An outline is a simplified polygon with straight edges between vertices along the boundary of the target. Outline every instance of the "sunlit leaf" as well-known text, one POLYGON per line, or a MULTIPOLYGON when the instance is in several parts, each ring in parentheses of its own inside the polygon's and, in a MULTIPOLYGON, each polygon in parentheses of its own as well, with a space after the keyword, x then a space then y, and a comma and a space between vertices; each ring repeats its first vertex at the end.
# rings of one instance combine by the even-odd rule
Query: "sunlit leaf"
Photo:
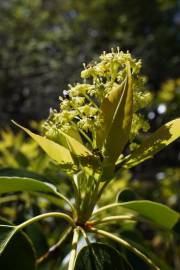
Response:
POLYGON ((158 225, 165 228, 166 229, 173 230, 175 226, 179 220, 180 216, 180 214, 165 205, 158 203, 146 200, 138 200, 136 201, 131 201, 117 204, 117 206, 125 208, 134 211, 144 218, 149 220, 158 225))
POLYGON ((81 143, 74 138, 70 136, 63 132, 61 132, 62 137, 63 136, 67 143, 68 147, 70 151, 71 152, 76 155, 79 156, 87 156, 92 155, 91 151, 87 148, 81 143))
POLYGON ((118 270, 133 270, 131 266, 127 261, 124 256, 115 249, 108 245, 101 243, 93 243, 88 246, 84 247, 79 253, 77 257, 75 266, 75 270, 111 270, 109 269, 118 270))
POLYGON ((37 143, 50 157, 58 163, 61 164, 73 164, 74 162, 71 155, 69 150, 62 146, 42 136, 38 135, 23 127, 13 121, 16 125, 22 129, 37 142, 37 143))
POLYGON ((130 168, 133 167, 146 160, 153 157, 154 155, 162 149, 167 146, 175 140, 180 137, 180 118, 178 118, 167 123, 161 127, 156 131, 148 138, 142 142, 142 143, 133 153, 128 156, 127 157, 122 165, 122 166, 126 168, 130 168))
POLYGON ((103 114, 105 117, 105 139, 103 149, 105 158, 105 162, 115 163, 115 162, 123 150, 125 146, 129 139, 129 135, 132 121, 133 107, 133 89, 131 83, 131 74, 130 67, 131 66, 127 65, 127 70, 128 74, 127 78, 123 84, 115 89, 112 90, 110 94, 106 97, 102 106, 103 114))
POLYGON ((100 110, 101 110, 104 123, 103 124, 103 129, 97 129, 96 134, 96 144, 97 148, 101 148, 103 144, 105 139, 108 135, 109 128, 111 124, 111 123, 115 110, 122 95, 124 87, 125 87, 125 82, 123 81, 120 85, 116 84, 113 87, 110 93, 104 99, 101 106, 100 105, 100 110))
POLYGON ((83 142, 79 133, 77 129, 73 128, 71 128, 65 133, 68 135, 73 138, 77 141, 82 144, 83 142))

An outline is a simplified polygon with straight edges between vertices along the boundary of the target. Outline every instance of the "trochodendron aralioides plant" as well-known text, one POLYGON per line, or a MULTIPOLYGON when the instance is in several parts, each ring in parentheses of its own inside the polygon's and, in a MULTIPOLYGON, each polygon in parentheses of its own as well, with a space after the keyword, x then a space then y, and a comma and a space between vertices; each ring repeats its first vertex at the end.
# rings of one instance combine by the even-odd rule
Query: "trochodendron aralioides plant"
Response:
POLYGON ((85 65, 81 74, 82 82, 74 85, 69 85, 69 90, 63 92, 64 96, 60 98, 60 111, 51 110, 48 120, 43 124, 44 136, 40 136, 17 124, 21 128, 29 135, 70 178, 73 186, 73 196, 69 200, 53 185, 36 179, 17 177, 0 177, 0 194, 21 191, 26 191, 45 198, 57 205, 61 205, 62 199, 69 208, 67 212, 47 212, 34 217, 18 225, 7 224, 2 218, 0 228, 0 264, 4 266, 3 270, 8 268, 8 263, 11 259, 10 255, 12 243, 16 253, 16 245, 21 245, 29 251, 28 259, 19 263, 18 270, 25 269, 36 269, 38 260, 33 254, 29 241, 23 230, 27 226, 33 223, 49 217, 64 219, 70 224, 56 245, 63 245, 66 238, 72 235, 72 248, 69 259, 68 270, 123 269, 134 269, 124 254, 115 248, 101 242, 96 242, 95 239, 107 239, 118 246, 128 250, 136 256, 140 257, 149 268, 159 270, 161 266, 157 265, 147 256, 120 236, 106 230, 103 226, 113 222, 119 224, 129 220, 138 220, 149 221, 168 231, 179 231, 179 213, 161 204, 146 200, 135 200, 123 202, 119 200, 111 204, 98 208, 98 201, 111 180, 116 178, 117 173, 123 168, 129 169, 152 157, 163 148, 175 140, 180 136, 180 118, 168 122, 141 142, 138 135, 142 131, 146 132, 150 126, 140 112, 147 106, 151 99, 150 93, 144 89, 145 79, 139 75, 141 67, 141 61, 132 58, 130 53, 124 53, 118 50, 104 53, 99 57, 99 61, 87 66, 85 65), (78 253, 77 248, 81 238, 85 239, 86 244, 78 253), (115 211, 116 215, 109 215, 107 210, 115 211))

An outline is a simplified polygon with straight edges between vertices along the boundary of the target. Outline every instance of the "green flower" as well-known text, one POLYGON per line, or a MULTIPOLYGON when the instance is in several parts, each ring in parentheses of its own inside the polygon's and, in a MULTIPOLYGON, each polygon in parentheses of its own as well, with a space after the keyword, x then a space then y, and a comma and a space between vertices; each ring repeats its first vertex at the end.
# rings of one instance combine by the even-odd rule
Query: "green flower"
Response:
MULTIPOLYGON (((60 97, 60 111, 51 110, 50 115, 44 126, 45 135, 49 138, 51 132, 56 133, 60 130, 68 133, 72 128, 77 131, 90 149, 97 148, 96 142, 97 132, 104 130, 104 121, 101 107, 106 96, 107 97, 114 87, 118 87, 122 82, 126 80, 127 74, 127 63, 129 63, 131 72, 133 93, 133 117, 130 135, 131 142, 138 134, 142 130, 147 132, 149 125, 145 119, 140 114, 139 110, 147 106, 151 100, 151 95, 145 88, 146 78, 139 75, 141 67, 141 60, 134 59, 129 52, 125 53, 121 51, 117 47, 117 50, 113 50, 109 53, 103 52, 98 61, 88 66, 84 65, 84 69, 81 73, 82 83, 78 83, 74 85, 69 85, 69 89, 64 92, 64 97, 60 97)), ((99 149, 100 153, 103 149, 99 149)))

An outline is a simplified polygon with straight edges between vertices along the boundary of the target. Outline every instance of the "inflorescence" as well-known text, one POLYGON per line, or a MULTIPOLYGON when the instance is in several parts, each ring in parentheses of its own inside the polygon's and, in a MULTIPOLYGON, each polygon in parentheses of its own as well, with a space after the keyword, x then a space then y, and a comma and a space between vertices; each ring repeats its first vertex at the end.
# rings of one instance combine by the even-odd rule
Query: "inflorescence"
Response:
POLYGON ((78 83, 73 85, 69 85, 68 90, 63 90, 63 97, 60 97, 60 111, 50 109, 50 114, 48 119, 44 124, 43 128, 46 136, 51 139, 58 142, 59 137, 58 134, 60 130, 72 136, 77 137, 77 134, 81 134, 81 138, 87 145, 91 149, 96 149, 96 133, 97 129, 103 129, 103 119, 101 109, 101 105, 104 99, 114 87, 122 83, 125 79, 127 75, 126 62, 130 63, 132 78, 132 84, 134 96, 133 101, 133 117, 130 135, 131 143, 141 130, 146 131, 149 129, 149 125, 140 112, 140 110, 148 105, 151 100, 151 95, 145 88, 146 78, 139 75, 141 68, 141 60, 134 59, 129 52, 125 53, 120 51, 118 47, 116 51, 112 49, 111 53, 103 52, 98 61, 93 64, 87 65, 84 64, 84 69, 81 73, 82 83, 78 83))

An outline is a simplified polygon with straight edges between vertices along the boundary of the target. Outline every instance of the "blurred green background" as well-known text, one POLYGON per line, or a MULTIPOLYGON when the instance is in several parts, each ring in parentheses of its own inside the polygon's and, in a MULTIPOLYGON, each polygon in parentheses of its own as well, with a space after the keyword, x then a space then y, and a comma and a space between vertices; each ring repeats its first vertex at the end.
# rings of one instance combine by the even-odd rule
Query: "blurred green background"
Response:
POLYGON ((179 74, 180 60, 180 2, 176 0, 105 0, 93 0, 89 1, 77 0, 55 0, 51 1, 45 0, 0 0, 0 15, 1 19, 0 30, 0 122, 1 128, 10 123, 10 119, 14 118, 18 121, 40 120, 48 115, 49 106, 57 106, 58 97, 68 83, 76 82, 79 78, 79 73, 83 62, 88 63, 104 50, 108 51, 113 47, 119 46, 123 51, 130 50, 134 56, 143 59, 143 72, 149 79, 149 88, 157 92, 166 80, 178 78, 179 74))
MULTIPOLYGON (((67 87, 67 84, 79 81, 83 62, 88 63, 93 60, 103 51, 108 51, 113 47, 119 46, 121 50, 130 51, 134 57, 141 58, 143 62, 143 73, 148 79, 148 87, 153 95, 152 105, 144 111, 150 122, 152 132, 164 123, 180 115, 180 0, 93 0, 89 1, 81 0, 0 0, 0 7, 0 130, 0 175, 14 174, 25 175, 29 173, 38 173, 38 177, 45 177, 46 180, 58 183, 66 194, 71 196, 70 186, 67 180, 40 150, 37 145, 20 132, 11 123, 11 118, 26 126, 30 126, 36 130, 40 129, 39 123, 48 116, 50 107, 58 108, 58 98, 67 87)), ((101 203, 112 201, 116 192, 125 186, 129 186, 135 190, 140 198, 149 199, 167 204, 180 212, 180 143, 177 141, 156 156, 154 160, 147 161, 130 172, 122 172, 118 179, 104 196, 101 203)), ((142 232, 149 241, 150 245, 175 269, 180 269, 179 251, 178 244, 171 258, 171 241, 162 249, 164 236, 155 234, 147 228, 141 227, 142 232)), ((0 197, 0 201, 5 207, 1 207, 0 214, 11 219, 17 223, 29 216, 29 197, 22 197, 18 204, 11 203, 7 205, 0 197), (13 209, 9 207, 13 205, 13 209)), ((44 233, 55 230, 53 226, 44 224, 44 233)), ((31 215, 40 211, 37 205, 32 204, 31 215)), ((39 203, 45 210, 49 209, 44 201, 39 203)), ((42 254, 46 248, 45 244, 42 249, 42 254)), ((50 237, 48 244, 53 242, 50 237)))
MULTIPOLYGON (((30 122, 35 129, 39 122, 48 116, 50 107, 58 108, 58 98, 67 87, 67 84, 79 81, 83 62, 88 63, 96 58, 103 50, 108 51, 113 47, 119 46, 123 51, 130 50, 134 57, 141 58, 143 62, 143 73, 148 79, 148 87, 153 94, 153 100, 151 106, 144 111, 152 127, 150 131, 157 129, 161 124, 179 116, 180 108, 180 1, 176 0, 110 0, 93 0, 89 1, 81 0, 38 0, 34 1, 28 0, 0 0, 0 16, 1 20, 0 29, 0 128, 6 130, 6 134, 1 133, 1 148, 5 148, 0 161, 1 166, 18 166, 29 168, 27 156, 30 150, 25 153, 18 144, 14 145, 13 140, 18 138, 9 138, 7 129, 17 130, 11 123, 11 118, 27 126, 30 122), (25 159, 17 165, 17 154, 20 150, 25 159), (5 158, 5 151, 7 156, 12 155, 16 161, 9 164, 5 158)), ((156 177, 159 182, 164 178, 164 168, 170 167, 178 169, 180 159, 180 144, 176 142, 159 154, 154 161, 148 161, 134 171, 134 176, 138 178, 144 175, 147 179, 156 177)))

